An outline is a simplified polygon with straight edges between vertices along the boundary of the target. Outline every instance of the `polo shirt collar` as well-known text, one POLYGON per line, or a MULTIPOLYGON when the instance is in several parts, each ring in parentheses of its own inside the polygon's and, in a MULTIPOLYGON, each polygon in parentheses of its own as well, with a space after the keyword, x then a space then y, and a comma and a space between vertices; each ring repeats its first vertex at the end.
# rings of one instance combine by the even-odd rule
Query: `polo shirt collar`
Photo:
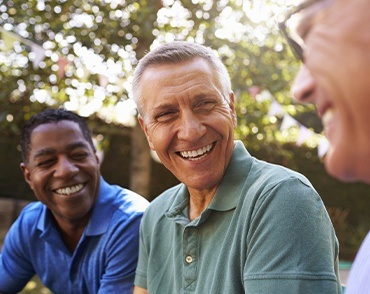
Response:
POLYGON ((115 196, 116 192, 101 176, 100 181, 99 195, 93 209, 90 220, 86 228, 85 233, 86 236, 94 236, 104 234, 107 230, 113 214, 114 213, 114 209, 112 205, 112 200, 115 196))
POLYGON ((236 208, 237 205, 242 194, 246 193, 240 190, 240 183, 245 181, 248 176, 252 163, 251 157, 241 141, 235 141, 235 144, 232 156, 229 163, 224 176, 219 186, 216 191, 215 195, 207 209, 210 209, 218 211, 227 211, 236 208))
MULTIPOLYGON (((252 158, 241 141, 235 141, 235 144, 232 156, 229 163, 224 176, 210 204, 202 214, 200 221, 201 223, 203 218, 208 216, 209 210, 224 211, 228 211, 236 208, 237 205, 242 194, 245 194, 245 191, 241 191, 240 183, 245 181, 248 176, 252 163, 252 158)), ((181 184, 175 192, 176 196, 173 203, 167 212, 166 216, 181 222, 187 222, 183 219, 184 215, 183 212, 188 204, 189 193, 185 185, 181 184)))

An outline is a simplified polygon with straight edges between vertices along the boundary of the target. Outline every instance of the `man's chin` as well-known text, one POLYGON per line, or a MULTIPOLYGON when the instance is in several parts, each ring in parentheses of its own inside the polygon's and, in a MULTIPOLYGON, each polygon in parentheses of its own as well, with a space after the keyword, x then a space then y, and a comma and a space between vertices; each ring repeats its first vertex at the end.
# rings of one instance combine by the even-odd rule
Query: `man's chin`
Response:
POLYGON ((325 168, 329 175, 343 182, 348 183, 359 181, 354 172, 353 166, 349 164, 351 160, 347 157, 343 159, 343 158, 336 159, 339 157, 334 155, 335 154, 331 148, 326 155, 325 158, 325 168))

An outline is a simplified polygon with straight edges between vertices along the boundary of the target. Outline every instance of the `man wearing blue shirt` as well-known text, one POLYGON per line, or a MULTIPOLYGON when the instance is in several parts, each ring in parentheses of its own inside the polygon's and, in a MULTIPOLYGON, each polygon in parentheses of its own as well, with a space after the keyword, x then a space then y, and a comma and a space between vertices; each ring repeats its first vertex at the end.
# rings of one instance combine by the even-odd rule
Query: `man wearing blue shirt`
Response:
POLYGON ((129 190, 113 185, 109 185, 100 175, 99 162, 89 129, 84 121, 77 114, 61 109, 56 110, 50 109, 33 116, 24 128, 21 137, 22 161, 21 166, 25 179, 30 186, 39 202, 32 203, 26 207, 10 229, 5 239, 0 259, 0 293, 14 293, 20 291, 36 273, 43 284, 55 293, 132 293, 134 276, 137 262, 140 220, 148 202, 142 197, 129 190))

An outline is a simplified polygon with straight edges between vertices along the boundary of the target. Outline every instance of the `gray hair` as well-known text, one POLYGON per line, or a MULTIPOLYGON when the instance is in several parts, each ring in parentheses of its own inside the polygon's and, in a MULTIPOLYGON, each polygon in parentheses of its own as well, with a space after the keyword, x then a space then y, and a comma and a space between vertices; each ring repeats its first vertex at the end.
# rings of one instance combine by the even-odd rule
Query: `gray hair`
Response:
POLYGON ((141 90, 140 86, 142 75, 147 68, 153 65, 170 64, 174 64, 192 60, 198 58, 202 58, 207 61, 216 72, 224 98, 229 102, 229 95, 231 92, 231 83, 229 74, 225 66, 220 59, 211 48, 199 44, 182 41, 174 41, 163 45, 147 53, 139 62, 135 70, 132 85, 132 97, 137 105, 139 113, 140 113, 143 107, 142 103, 141 90))

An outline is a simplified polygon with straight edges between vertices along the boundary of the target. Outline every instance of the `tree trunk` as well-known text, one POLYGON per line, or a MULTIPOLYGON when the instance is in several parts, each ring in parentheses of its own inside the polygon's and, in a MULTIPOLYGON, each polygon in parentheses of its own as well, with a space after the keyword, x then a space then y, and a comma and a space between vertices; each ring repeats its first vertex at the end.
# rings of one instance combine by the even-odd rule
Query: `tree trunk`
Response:
MULTIPOLYGON (((150 153, 150 149, 145 136, 138 122, 135 127, 132 128, 131 139, 131 159, 130 184, 130 188, 134 191, 149 199, 150 193, 151 158, 150 153)), ((138 36, 138 42, 135 50, 137 59, 140 60, 150 48, 150 46, 155 38, 153 31, 156 25, 157 11, 163 7, 162 0, 149 0, 147 4, 151 9, 143 9, 141 16, 145 20, 138 36)))
POLYGON ((131 160, 130 167, 131 165, 130 178, 130 189, 143 196, 149 199, 150 191, 150 184, 151 164, 150 149, 143 131, 141 129, 138 123, 133 127, 131 129, 131 160))

